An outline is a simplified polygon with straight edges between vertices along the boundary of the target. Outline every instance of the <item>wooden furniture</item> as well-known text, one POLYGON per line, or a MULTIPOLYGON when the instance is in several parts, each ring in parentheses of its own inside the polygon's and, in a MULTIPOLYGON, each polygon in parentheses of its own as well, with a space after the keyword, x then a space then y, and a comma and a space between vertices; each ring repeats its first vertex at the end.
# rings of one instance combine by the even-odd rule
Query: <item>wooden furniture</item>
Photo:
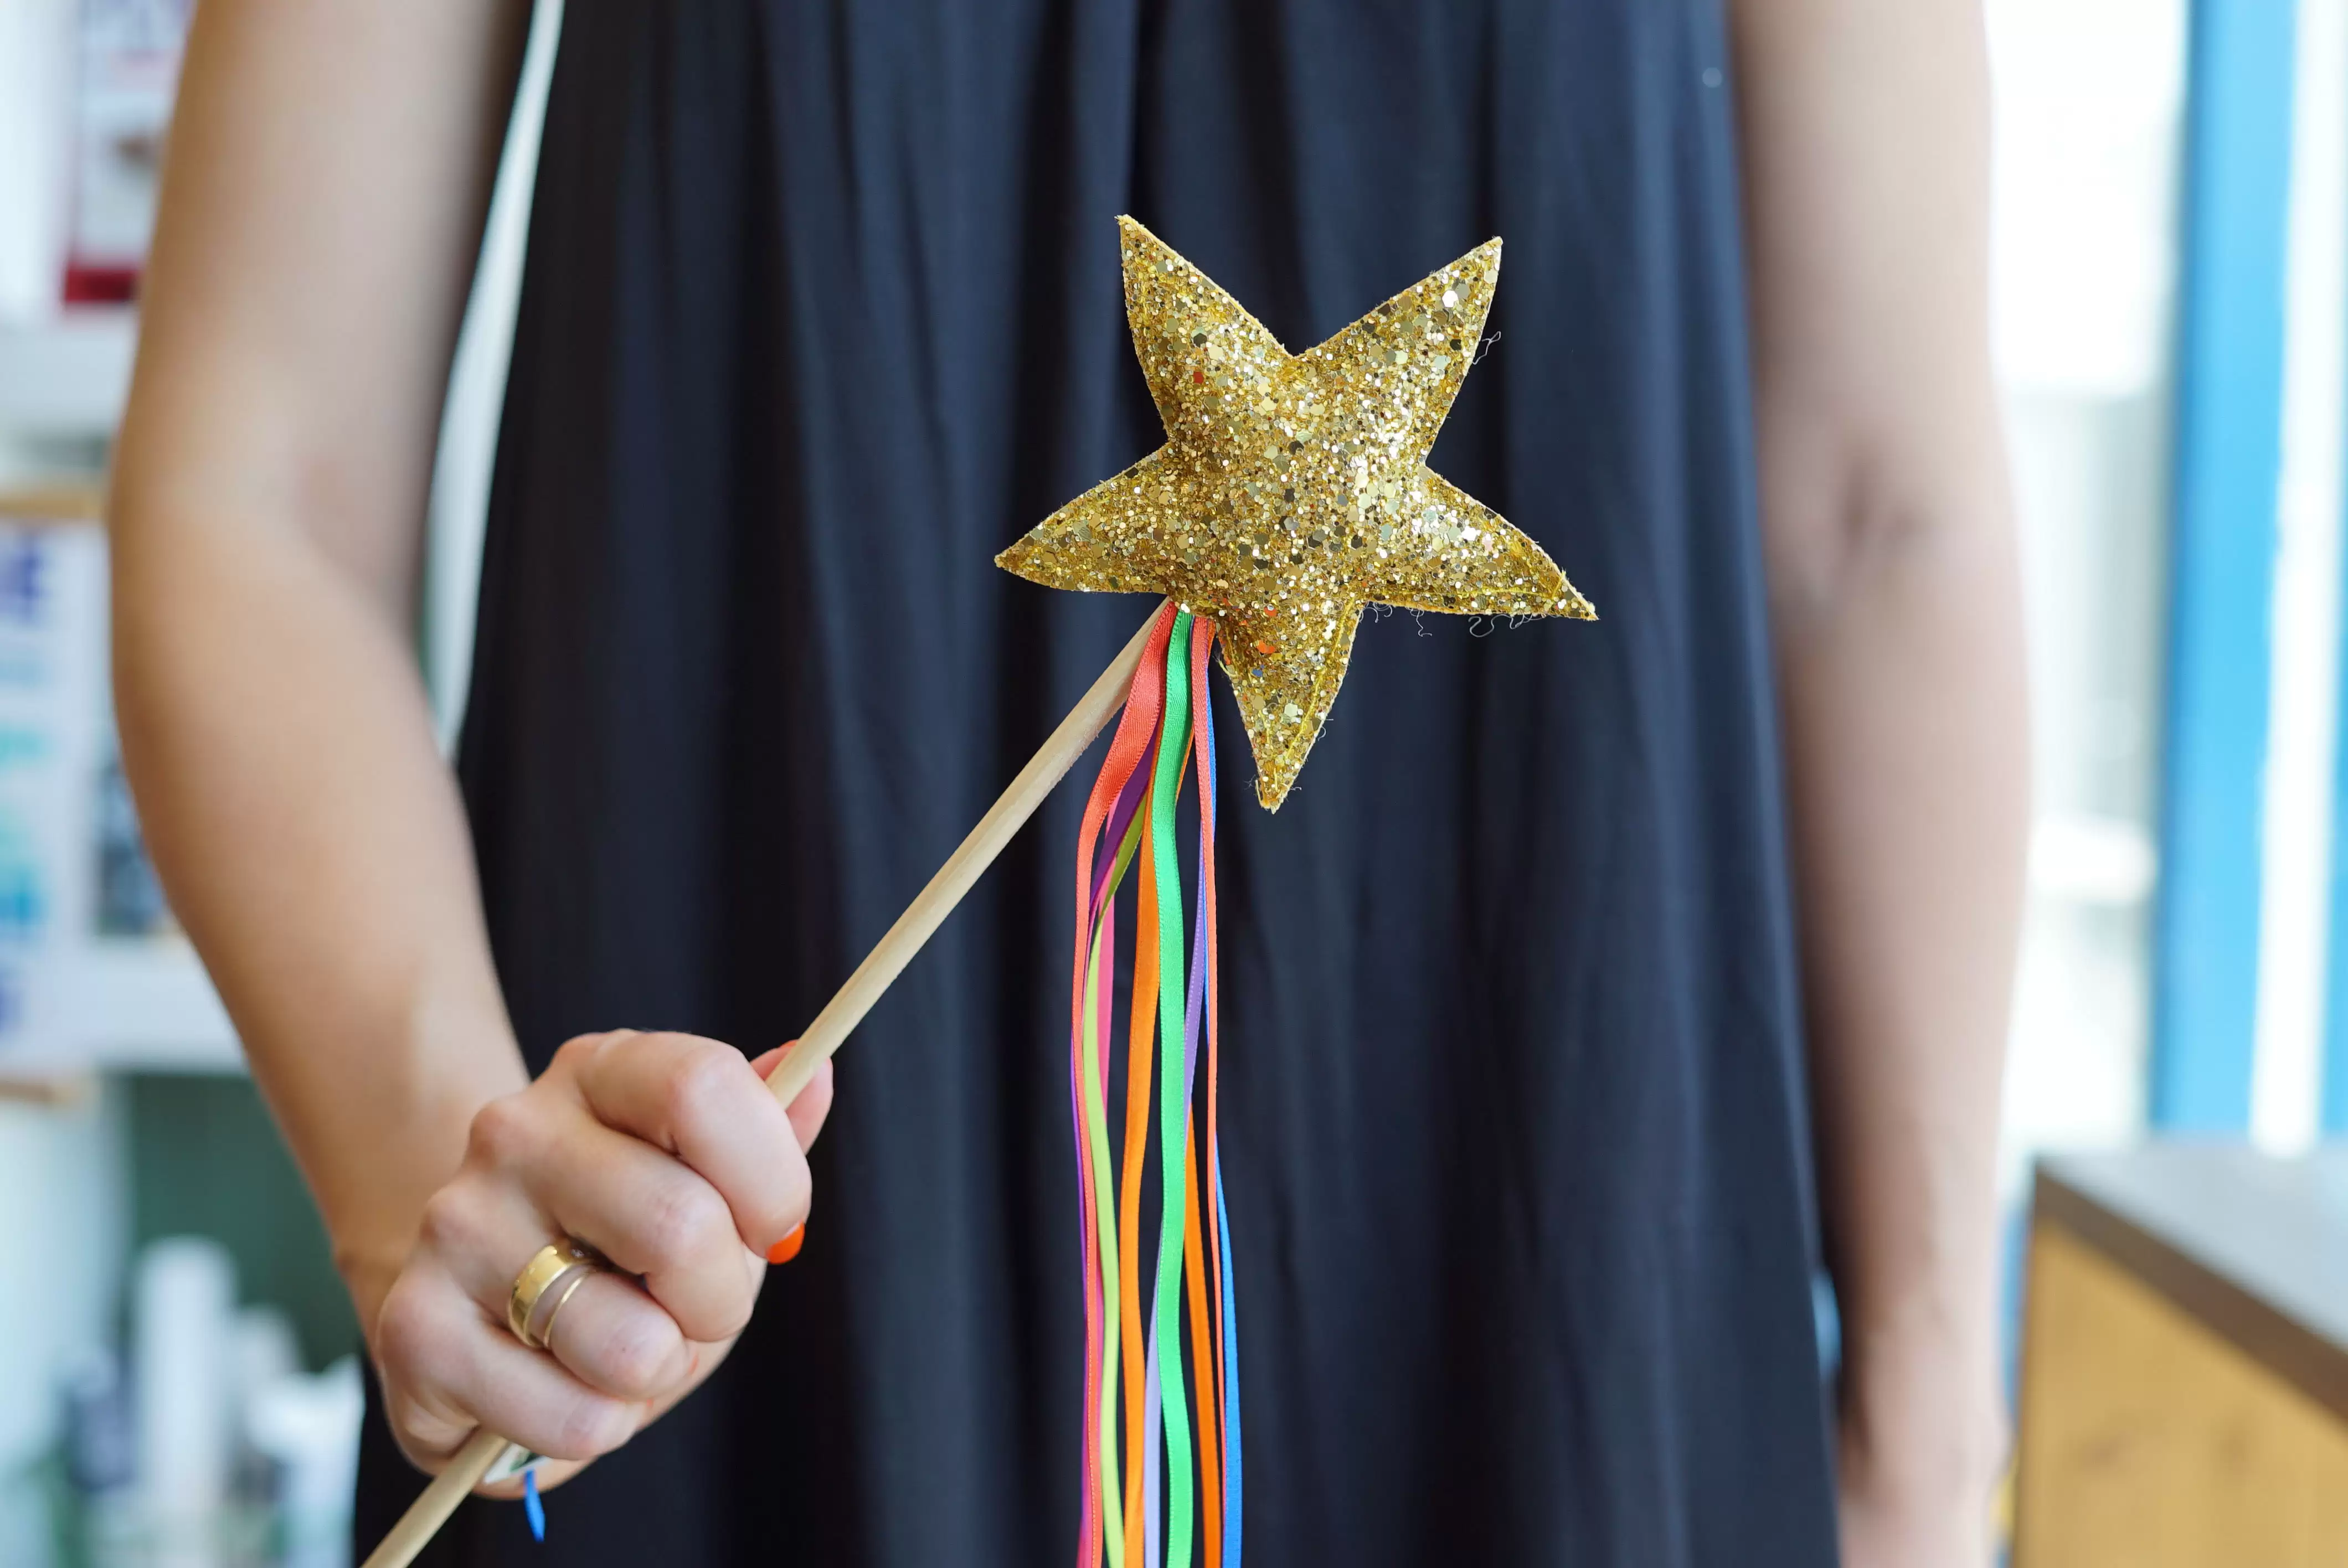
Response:
POLYGON ((2034 1201, 2018 1417, 2014 1568, 2277 1568, 2348 1564, 2348 1148, 2281 1162, 2231 1144, 2164 1144, 2119 1154, 2051 1160, 2040 1167, 2034 1201))
POLYGON ((57 481, 24 487, 0 489, 0 519, 53 523, 63 522, 97 522, 102 519, 105 494, 102 482, 92 479, 85 481, 57 481))

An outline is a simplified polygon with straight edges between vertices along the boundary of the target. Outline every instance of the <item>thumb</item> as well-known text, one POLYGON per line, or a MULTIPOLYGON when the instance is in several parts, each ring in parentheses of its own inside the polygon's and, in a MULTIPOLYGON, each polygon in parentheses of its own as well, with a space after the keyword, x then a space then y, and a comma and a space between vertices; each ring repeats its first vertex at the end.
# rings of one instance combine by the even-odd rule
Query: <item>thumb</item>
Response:
MULTIPOLYGON (((832 1062, 828 1060, 817 1065, 813 1077, 786 1110, 802 1150, 810 1149, 824 1126, 832 1102, 834 1078, 832 1062)), ((751 1065, 762 1079, 769 1079, 797 1041, 793 1040, 770 1050, 752 1061, 751 1065)))

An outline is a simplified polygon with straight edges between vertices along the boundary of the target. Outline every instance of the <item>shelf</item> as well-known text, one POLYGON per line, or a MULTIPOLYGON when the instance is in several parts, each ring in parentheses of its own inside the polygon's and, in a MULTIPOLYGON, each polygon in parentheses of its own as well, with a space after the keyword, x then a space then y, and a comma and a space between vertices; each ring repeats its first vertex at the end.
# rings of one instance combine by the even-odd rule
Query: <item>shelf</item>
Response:
POLYGON ((96 940, 78 954, 68 992, 67 1026, 81 1061, 99 1069, 240 1072, 244 1070, 241 1048, 223 1007, 192 948, 180 938, 145 940, 96 940))
POLYGON ((0 324, 0 436, 52 440, 107 439, 112 435, 127 396, 137 339, 137 317, 130 308, 93 308, 67 311, 49 320, 0 324))
POLYGON ((63 1074, 113 1071, 237 1073, 245 1070, 241 1047, 227 1015, 193 951, 182 938, 167 937, 151 939, 94 939, 51 957, 57 983, 43 1027, 0 1048, 0 1080, 26 1081, 63 1074))

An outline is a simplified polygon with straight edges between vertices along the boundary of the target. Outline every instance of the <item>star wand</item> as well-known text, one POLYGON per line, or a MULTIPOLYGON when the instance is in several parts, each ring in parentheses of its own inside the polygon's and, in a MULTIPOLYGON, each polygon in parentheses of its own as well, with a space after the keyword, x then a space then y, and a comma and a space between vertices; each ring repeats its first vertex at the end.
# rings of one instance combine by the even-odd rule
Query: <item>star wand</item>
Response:
MULTIPOLYGON (((1166 1563, 1189 1561, 1189 1426, 1179 1398, 1160 1398, 1160 1373, 1179 1379, 1173 1276, 1189 1266, 1202 1469, 1225 1455, 1230 1471, 1209 1478, 1209 1561, 1238 1563, 1236 1343, 1221 1330, 1231 1298, 1210 1102, 1202 1158, 1189 1106, 1203 1005, 1212 1084, 1212 743, 1202 682, 1208 646, 1215 639, 1257 762, 1260 804, 1277 811, 1319 734, 1345 672, 1357 624, 1366 605, 1493 617, 1594 617, 1594 610, 1531 538, 1426 467, 1426 458, 1481 343, 1502 249, 1491 240, 1301 354, 1292 355, 1230 295, 1134 220, 1119 219, 1126 300, 1135 348, 1168 436, 1164 446, 1064 507, 997 558, 1005 569, 1051 588, 1165 595, 1159 606, 820 1012, 768 1080, 778 1101, 794 1101, 1120 708, 1126 714, 1087 815, 1080 863, 1071 1055, 1088 1275, 1087 1429, 1081 1562, 1159 1560, 1158 1445, 1145 1436, 1149 1407, 1165 1421, 1166 1563), (1108 1080, 1102 973, 1117 885, 1138 858, 1142 877, 1123 1204, 1111 1205, 1098 1096, 1108 1080), (1140 1357, 1134 1244, 1152 999, 1164 1039, 1166 1226, 1146 1361, 1140 1357), (1185 966, 1170 813, 1186 769, 1196 712, 1203 831, 1199 938, 1185 966), (1128 1472, 1119 1485, 1112 1428, 1116 1390, 1106 1372, 1125 1344, 1128 1472), (1220 1287, 1210 1305, 1198 1273, 1202 1249, 1220 1287), (1212 1186, 1203 1225, 1223 1245, 1200 1236, 1201 1166, 1212 1186)), ((362 1567, 403 1568, 513 1445, 484 1430, 462 1447, 362 1567)))

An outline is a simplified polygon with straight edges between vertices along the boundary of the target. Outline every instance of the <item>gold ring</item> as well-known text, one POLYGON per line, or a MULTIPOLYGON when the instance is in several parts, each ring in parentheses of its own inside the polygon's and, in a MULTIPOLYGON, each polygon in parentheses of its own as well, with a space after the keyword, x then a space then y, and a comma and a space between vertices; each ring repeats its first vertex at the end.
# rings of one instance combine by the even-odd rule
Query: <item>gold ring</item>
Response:
POLYGON ((609 1267, 599 1253, 574 1238, 566 1237, 542 1247, 518 1274, 510 1292, 507 1318, 510 1328, 523 1344, 534 1349, 544 1348, 543 1337, 532 1335, 533 1318, 551 1288, 568 1280, 558 1303, 567 1297, 587 1273, 609 1267))
POLYGON ((536 1347, 551 1351, 551 1338, 557 1317, 569 1299, 597 1268, 583 1265, 574 1266, 547 1288, 543 1314, 531 1327, 536 1347))

